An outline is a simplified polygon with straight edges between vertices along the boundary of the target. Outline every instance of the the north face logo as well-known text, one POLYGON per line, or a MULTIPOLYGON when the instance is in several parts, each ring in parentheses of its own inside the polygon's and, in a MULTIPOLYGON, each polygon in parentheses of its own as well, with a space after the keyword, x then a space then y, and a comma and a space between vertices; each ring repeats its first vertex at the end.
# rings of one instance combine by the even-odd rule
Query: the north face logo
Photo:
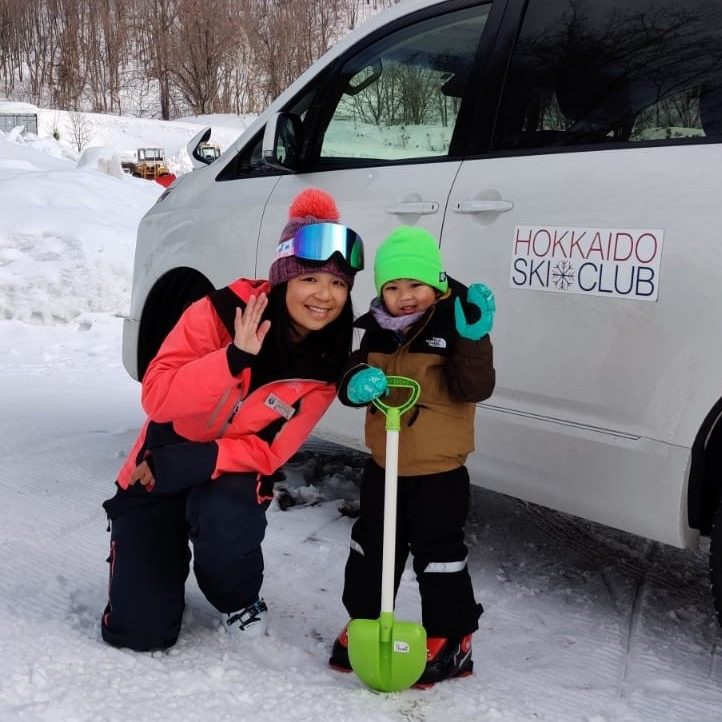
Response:
POLYGON ((433 337, 426 340, 426 344, 433 348, 438 348, 443 349, 447 347, 446 339, 437 337, 433 337))

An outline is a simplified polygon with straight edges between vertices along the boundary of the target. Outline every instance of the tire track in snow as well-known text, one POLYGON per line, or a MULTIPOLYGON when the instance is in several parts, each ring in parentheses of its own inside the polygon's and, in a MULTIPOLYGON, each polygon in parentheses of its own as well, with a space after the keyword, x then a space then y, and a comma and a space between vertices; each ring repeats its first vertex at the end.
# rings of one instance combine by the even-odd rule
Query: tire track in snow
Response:
POLYGON ((619 640, 622 634, 618 609, 604 610, 603 624, 589 615, 591 606, 606 596, 600 575, 591 580, 585 568, 574 568, 579 559, 569 552, 567 530, 554 526, 551 533, 538 525, 525 504, 513 499, 481 490, 475 490, 467 535, 473 544, 470 554, 470 568, 479 600, 487 607, 473 645, 483 651, 476 663, 486 687, 496 691, 498 697, 513 696, 521 683, 523 690, 521 697, 529 706, 527 719, 565 720, 581 718, 571 710, 603 709, 608 702, 608 689, 617 680, 620 661, 619 640), (494 664, 496 656, 519 661, 507 669, 494 664), (491 642, 492 660, 485 659, 487 636, 491 642))
MULTIPOLYGON (((626 633, 623 648, 623 654, 618 687, 618 693, 621 698, 625 697, 627 692, 626 686, 632 660, 632 647, 642 622, 642 608, 648 584, 648 576, 646 570, 642 570, 633 585, 633 589, 626 633)), ((650 541, 644 554, 644 560, 651 562, 652 557, 656 544, 650 541)))
MULTIPOLYGON (((0 550, 0 603, 7 611, 6 619, 15 617, 20 624, 30 623, 40 629, 75 629, 85 639, 99 639, 98 621, 104 602, 107 579, 105 560, 107 553, 106 519, 99 503, 113 492, 112 484, 106 480, 114 475, 119 464, 117 448, 123 448, 129 434, 125 433, 86 433, 56 440, 33 444, 31 448, 15 448, 13 454, 6 457, 0 489, 4 503, 0 550)), ((25 652, 14 649, 24 660, 25 652)))
POLYGON ((722 674, 716 671, 714 640, 720 635, 711 612, 705 562, 702 555, 680 550, 602 527, 549 510, 525 504, 530 511, 529 518, 568 558, 563 563, 579 570, 581 584, 599 576, 617 612, 618 628, 610 634, 611 645, 590 650, 596 672, 605 675, 615 672, 617 680, 616 688, 623 709, 632 710, 644 719, 700 719, 709 722, 720 719, 717 709, 722 708, 722 674), (679 655, 688 656, 689 664, 679 665, 679 655), (705 702, 710 696, 716 701, 710 704, 705 702), (705 648, 710 650, 706 661, 704 652, 705 648))

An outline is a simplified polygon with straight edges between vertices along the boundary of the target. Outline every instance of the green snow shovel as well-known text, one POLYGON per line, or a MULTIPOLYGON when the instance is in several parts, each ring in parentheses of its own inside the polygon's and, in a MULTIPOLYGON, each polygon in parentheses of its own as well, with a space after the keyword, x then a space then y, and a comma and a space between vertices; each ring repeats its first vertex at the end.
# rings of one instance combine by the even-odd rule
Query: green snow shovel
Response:
POLYGON ((392 692, 407 689, 417 681, 425 669, 427 654, 425 629, 421 624, 395 620, 393 612, 394 603, 393 598, 397 504, 398 448, 401 416, 415 405, 420 393, 420 386, 416 381, 400 376, 387 376, 389 387, 410 389, 410 396, 406 402, 396 407, 390 406, 377 399, 372 402, 386 415, 386 451, 381 602, 380 616, 377 620, 355 619, 350 622, 348 628, 348 649, 351 666, 357 676, 369 687, 380 692, 392 692))

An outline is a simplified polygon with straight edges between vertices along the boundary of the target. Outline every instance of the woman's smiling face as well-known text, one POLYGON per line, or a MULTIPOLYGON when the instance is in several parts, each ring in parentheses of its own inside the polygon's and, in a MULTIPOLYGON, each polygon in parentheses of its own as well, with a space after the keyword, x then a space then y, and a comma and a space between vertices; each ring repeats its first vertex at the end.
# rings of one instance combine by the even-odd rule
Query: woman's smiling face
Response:
POLYGON ((304 338, 309 332, 321 330, 339 317, 344 307, 349 294, 348 284, 336 275, 326 272, 316 272, 299 275, 289 280, 287 285, 286 300, 287 309, 294 329, 300 338, 304 338))

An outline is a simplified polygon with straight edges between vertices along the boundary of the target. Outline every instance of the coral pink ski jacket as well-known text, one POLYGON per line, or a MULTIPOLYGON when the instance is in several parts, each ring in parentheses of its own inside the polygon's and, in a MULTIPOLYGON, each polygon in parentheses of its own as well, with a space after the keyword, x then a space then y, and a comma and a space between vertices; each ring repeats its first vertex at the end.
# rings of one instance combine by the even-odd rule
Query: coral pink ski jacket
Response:
POLYGON ((249 392, 255 356, 241 352, 246 364, 235 376, 229 363, 229 345, 233 340, 226 324, 221 318, 213 297, 224 291, 234 306, 244 307, 250 295, 269 291, 268 281, 239 279, 228 287, 196 302, 187 309, 164 341, 148 368, 142 383, 142 405, 148 417, 118 476, 118 486, 127 489, 132 471, 141 460, 149 458, 159 491, 171 491, 228 473, 255 473, 260 477, 272 474, 298 450, 334 399, 336 384, 320 380, 296 378, 271 381, 249 392))

